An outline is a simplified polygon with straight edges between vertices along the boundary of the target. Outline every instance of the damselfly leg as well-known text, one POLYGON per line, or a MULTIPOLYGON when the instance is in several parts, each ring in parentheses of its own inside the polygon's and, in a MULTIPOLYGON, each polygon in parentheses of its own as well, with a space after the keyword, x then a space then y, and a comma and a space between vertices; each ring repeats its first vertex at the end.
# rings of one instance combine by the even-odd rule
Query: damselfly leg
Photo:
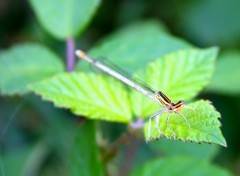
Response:
POLYGON ((161 109, 154 114, 149 117, 148 132, 148 142, 150 140, 151 134, 151 123, 153 118, 157 118, 155 119, 156 123, 156 128, 157 128, 160 135, 161 132, 159 126, 158 126, 160 118, 160 115, 167 112, 167 110, 165 109, 161 109))
POLYGON ((148 140, 150 140, 151 134, 151 122, 153 118, 155 118, 156 124, 156 129, 158 130, 159 134, 160 135, 161 135, 161 131, 159 126, 160 116, 161 115, 164 113, 168 113, 167 117, 166 122, 167 127, 172 131, 174 137, 175 137, 175 133, 170 124, 169 125, 170 118, 170 114, 173 113, 180 114, 178 115, 182 116, 185 121, 190 128, 190 124, 184 115, 184 114, 181 113, 182 108, 185 107, 189 109, 195 110, 193 109, 196 109, 185 105, 183 100, 178 101, 180 102, 174 103, 165 95, 161 92, 157 92, 156 95, 156 97, 161 105, 163 106, 163 109, 160 110, 156 113, 151 116, 149 121, 148 136, 148 140))
MULTIPOLYGON (((190 124, 184 115, 179 111, 180 112, 175 112, 180 115, 181 115, 188 125, 190 128, 190 124)), ((184 104, 183 103, 183 108, 190 109, 190 110, 194 110, 197 108, 195 107, 191 107, 184 104)))
POLYGON ((188 121, 184 115, 180 112, 176 113, 180 115, 181 115, 189 127, 190 127, 190 125, 188 121))
POLYGON ((166 123, 168 127, 172 132, 175 139, 175 133, 170 124, 169 123, 170 117, 170 113, 169 111, 167 118, 166 123))
POLYGON ((187 106, 188 105, 183 105, 184 108, 194 110, 198 107, 197 106, 193 107, 187 106))
POLYGON ((169 123, 170 117, 170 113, 174 111, 169 111, 169 109, 167 109, 166 107, 160 110, 156 113, 149 117, 148 132, 148 141, 150 140, 151 136, 151 127, 152 119, 155 118, 155 126, 158 131, 160 137, 161 133, 161 131, 159 125, 160 120, 160 116, 165 113, 168 113, 166 123, 168 127, 172 132, 174 134, 173 136, 175 137, 175 133, 173 129, 172 128, 169 123))

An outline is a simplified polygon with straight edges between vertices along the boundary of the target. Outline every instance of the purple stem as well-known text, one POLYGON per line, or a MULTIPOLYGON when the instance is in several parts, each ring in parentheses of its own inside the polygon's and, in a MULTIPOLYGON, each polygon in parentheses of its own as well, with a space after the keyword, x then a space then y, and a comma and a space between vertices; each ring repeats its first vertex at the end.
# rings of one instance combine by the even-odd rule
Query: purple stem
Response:
POLYGON ((136 129, 143 128, 144 126, 144 122, 142 118, 138 118, 137 121, 133 122, 130 123, 131 128, 136 129))
POLYGON ((67 71, 70 72, 74 70, 75 64, 75 56, 74 52, 75 48, 75 42, 73 38, 68 38, 66 42, 66 50, 67 54, 66 55, 67 71))

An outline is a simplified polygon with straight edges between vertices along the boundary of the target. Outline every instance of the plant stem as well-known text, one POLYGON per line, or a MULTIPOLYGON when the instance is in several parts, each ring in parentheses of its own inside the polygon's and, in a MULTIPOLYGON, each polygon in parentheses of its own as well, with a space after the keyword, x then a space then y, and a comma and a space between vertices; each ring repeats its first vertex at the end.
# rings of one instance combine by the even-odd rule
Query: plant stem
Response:
POLYGON ((115 156, 119 149, 122 145, 127 143, 128 141, 129 143, 130 138, 133 136, 137 135, 138 131, 139 130, 134 129, 130 129, 124 133, 109 147, 108 148, 103 155, 103 161, 106 163, 110 160, 115 156))
POLYGON ((139 129, 143 128, 144 124, 144 123, 143 119, 139 117, 135 122, 132 122, 131 121, 129 130, 124 133, 109 147, 108 147, 107 151, 104 152, 103 157, 103 161, 106 163, 110 160, 115 156, 119 149, 122 145, 127 143, 132 136, 138 136, 139 129))
POLYGON ((144 127, 144 122, 143 118, 141 118, 139 117, 135 122, 131 122, 130 125, 131 128, 136 130, 144 127))
POLYGON ((67 71, 69 72, 73 71, 75 66, 75 56, 74 52, 75 48, 75 42, 73 38, 69 37, 66 42, 66 55, 67 71))
POLYGON ((103 159, 104 163, 108 163, 108 161, 112 159, 116 154, 121 145, 127 142, 130 137, 130 132, 128 131, 124 133, 108 148, 103 154, 103 159))

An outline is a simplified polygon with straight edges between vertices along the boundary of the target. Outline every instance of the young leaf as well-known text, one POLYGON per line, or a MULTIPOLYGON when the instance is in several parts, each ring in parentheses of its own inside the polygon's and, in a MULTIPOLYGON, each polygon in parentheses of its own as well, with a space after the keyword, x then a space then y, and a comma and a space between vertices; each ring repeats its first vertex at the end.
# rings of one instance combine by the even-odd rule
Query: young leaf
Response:
POLYGON ((80 127, 76 134, 75 141, 71 150, 71 158, 69 166, 70 166, 70 175, 73 176, 91 176, 89 175, 95 176, 93 175, 99 176, 103 176, 103 168, 102 163, 100 159, 100 155, 96 142, 96 133, 95 124, 91 121, 85 121, 80 127))
POLYGON ((83 31, 86 26, 90 21, 98 6, 100 4, 100 0, 77 0, 73 1, 59 0, 40 0, 42 1, 36 0, 30 0, 30 3, 39 21, 42 25, 50 34, 59 39, 65 39, 69 37, 76 37, 79 33, 83 31))
POLYGON ((239 66, 240 68, 240 52, 238 51, 229 51, 220 55, 220 57, 216 65, 216 71, 213 76, 213 79, 208 87, 208 90, 212 92, 217 92, 217 93, 234 95, 240 93, 240 78, 239 80, 240 71, 239 66))
POLYGON ((58 75, 54 77, 35 84, 30 87, 36 93, 42 96, 43 99, 49 100, 53 102, 58 107, 62 107, 71 109, 71 111, 77 115, 83 115, 87 118, 98 120, 103 120, 119 122, 129 122, 131 118, 131 113, 127 93, 124 88, 122 84, 118 81, 104 77, 92 74, 78 73, 64 73, 58 75))
POLYGON ((124 27, 118 31, 102 40, 102 41, 88 53, 91 56, 96 58, 101 57, 106 57, 114 63, 124 68, 129 72, 132 73, 141 68, 145 67, 145 65, 151 61, 172 51, 175 51, 181 49, 186 49, 191 47, 191 45, 184 41, 168 34, 164 28, 159 22, 152 20, 148 21, 141 21, 124 27))
POLYGON ((233 175, 226 170, 217 166, 213 165, 207 161, 195 159, 194 158, 182 157, 168 157, 168 158, 153 160, 149 162, 148 162, 141 167, 136 168, 130 175, 133 176, 146 176, 161 175, 168 176, 179 175, 194 176, 199 175, 210 176, 214 175, 223 176, 229 176, 233 175))
POLYGON ((30 44, 25 44, 17 45, 8 50, 0 52, 0 75, 2 75, 0 78, 0 83, 2 94, 6 95, 23 94, 28 92, 27 86, 34 83, 46 78, 50 77, 56 74, 64 71, 64 67, 62 63, 58 57, 48 49, 43 46, 36 44, 32 44, 28 43, 30 44))
POLYGON ((218 144, 226 147, 227 145, 225 140, 220 130, 221 125, 218 119, 220 117, 220 113, 216 111, 210 103, 206 101, 201 100, 194 103, 187 105, 196 109, 188 109, 183 107, 182 112, 181 112, 185 117, 188 122, 188 124, 180 114, 172 113, 170 115, 170 119, 168 124, 166 123, 167 119, 168 113, 160 115, 159 124, 157 129, 156 124, 156 118, 152 120, 150 129, 150 134, 149 133, 149 123, 145 123, 144 132, 146 140, 157 139, 161 137, 174 138, 185 141, 191 141, 201 143, 201 142, 212 143, 218 144), (149 139, 149 134, 151 138, 149 139), (190 128, 188 125, 189 122, 190 128), (161 131, 159 134, 159 130, 161 131))
MULTIPOLYGON (((144 80, 152 87, 163 92, 174 102, 181 100, 187 101, 195 97, 209 82, 212 75, 214 69, 214 65, 217 53, 217 48, 211 48, 209 49, 193 49, 183 50, 171 53, 149 64, 144 72, 144 80)), ((147 117, 156 111, 156 103, 147 99, 136 91, 133 91, 131 96, 133 109, 135 110, 135 114, 139 116, 147 117), (134 103, 137 101, 139 103, 134 103)))

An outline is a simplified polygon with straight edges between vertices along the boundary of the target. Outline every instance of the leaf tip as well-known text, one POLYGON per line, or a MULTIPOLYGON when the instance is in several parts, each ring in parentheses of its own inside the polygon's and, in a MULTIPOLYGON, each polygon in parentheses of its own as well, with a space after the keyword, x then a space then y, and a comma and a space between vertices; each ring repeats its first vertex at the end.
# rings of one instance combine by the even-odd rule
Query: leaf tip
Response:
POLYGON ((227 143, 225 139, 223 137, 223 141, 219 144, 221 145, 222 145, 222 146, 227 148, 227 143))

